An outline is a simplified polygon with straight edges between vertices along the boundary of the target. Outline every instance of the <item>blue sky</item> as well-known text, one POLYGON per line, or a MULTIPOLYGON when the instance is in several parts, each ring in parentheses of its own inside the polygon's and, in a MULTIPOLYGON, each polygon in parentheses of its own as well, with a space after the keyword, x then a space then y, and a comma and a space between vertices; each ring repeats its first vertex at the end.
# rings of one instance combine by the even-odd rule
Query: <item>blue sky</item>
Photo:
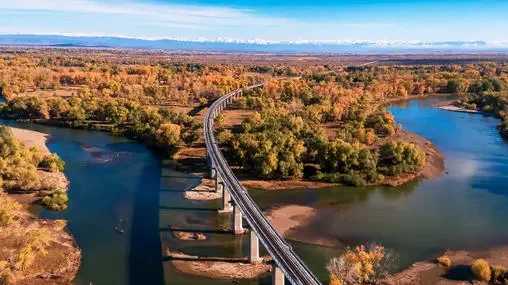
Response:
POLYGON ((0 34, 48 34, 118 36, 156 39, 165 38, 188 40, 231 40, 242 41, 255 40, 259 42, 268 41, 294 41, 298 42, 313 41, 373 41, 377 42, 408 41, 470 41, 481 40, 496 43, 508 43, 508 1, 487 0, 467 1, 430 0, 426 1, 378 0, 337 1, 267 0, 250 1, 246 0, 193 0, 173 1, 155 0, 151 1, 133 0, 0 0, 0 34))

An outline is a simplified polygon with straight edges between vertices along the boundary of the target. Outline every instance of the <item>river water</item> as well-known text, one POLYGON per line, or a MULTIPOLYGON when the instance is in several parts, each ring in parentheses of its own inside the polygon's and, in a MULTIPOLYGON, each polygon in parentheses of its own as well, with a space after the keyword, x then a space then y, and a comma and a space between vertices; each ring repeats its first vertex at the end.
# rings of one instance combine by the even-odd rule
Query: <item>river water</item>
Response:
MULTIPOLYGON (((51 134, 48 149, 59 154, 66 162, 66 174, 71 183, 69 209, 61 213, 36 208, 42 218, 61 218, 69 220, 68 227, 83 251, 82 263, 75 285, 144 284, 230 284, 232 281, 221 281, 189 276, 176 272, 164 257, 167 248, 192 255, 229 257, 246 254, 248 237, 234 236, 222 230, 230 226, 230 216, 215 214, 220 201, 198 203, 183 199, 182 192, 198 184, 200 178, 171 170, 169 161, 163 160, 143 145, 127 139, 98 132, 65 129, 31 124, 6 124, 51 134), (173 238, 168 226, 205 233, 209 238, 205 241, 180 241, 173 238), (120 222, 125 230, 124 234, 115 233, 114 228, 120 222)), ((445 156, 447 173, 432 181, 416 181, 397 187, 335 188, 268 192, 252 190, 253 197, 263 209, 278 205, 295 204, 312 206, 319 209, 317 218, 311 222, 315 232, 340 239, 347 246, 374 240, 394 250, 400 255, 400 268, 419 260, 425 259, 445 248, 469 248, 508 243, 508 206, 508 156, 508 144, 502 140, 496 131, 496 118, 443 111, 430 107, 434 100, 418 101, 414 100, 389 107, 396 119, 406 130, 420 134, 435 143, 445 156)), ((314 272, 325 281, 327 277, 324 267, 330 257, 340 254, 341 249, 294 242, 293 247, 314 272)), ((239 284, 271 284, 270 276, 265 276, 258 280, 243 281, 239 284)))
POLYGON ((434 143, 445 156, 445 166, 448 173, 443 173, 438 179, 416 181, 397 187, 365 187, 361 188, 343 187, 313 190, 289 191, 279 191, 269 196, 259 192, 252 193, 263 207, 286 204, 295 204, 311 206, 319 209, 318 216, 310 222, 312 230, 325 236, 337 238, 347 245, 353 246, 364 242, 378 242, 393 250, 400 256, 399 269, 406 267, 417 261, 426 259, 437 254, 444 249, 477 249, 500 244, 508 245, 508 206, 508 144, 500 136, 496 128, 500 121, 493 117, 451 112, 433 108, 433 104, 442 99, 411 100, 392 105, 388 108, 405 130, 424 136, 434 143))

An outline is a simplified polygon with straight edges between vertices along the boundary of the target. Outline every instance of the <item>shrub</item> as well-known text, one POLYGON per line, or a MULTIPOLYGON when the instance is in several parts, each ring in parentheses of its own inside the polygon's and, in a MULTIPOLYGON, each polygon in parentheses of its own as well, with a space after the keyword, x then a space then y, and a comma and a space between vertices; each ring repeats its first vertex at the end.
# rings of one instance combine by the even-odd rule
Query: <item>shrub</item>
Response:
POLYGON ((382 246, 372 243, 359 246, 353 249, 347 248, 344 254, 337 258, 332 258, 327 265, 327 269, 330 275, 330 284, 350 285, 363 284, 376 284, 376 282, 385 278, 395 269, 396 261, 396 255, 382 246))
POLYGON ((359 187, 364 185, 364 181, 360 175, 353 173, 349 174, 335 173, 326 173, 318 172, 317 174, 311 177, 311 179, 324 182, 335 183, 339 183, 350 186, 355 186, 359 187))
POLYGON ((497 266, 492 266, 491 270, 492 272, 492 280, 497 283, 502 284, 503 284, 503 282, 508 276, 508 271, 504 266, 496 265, 497 266))
POLYGON ((208 99, 203 97, 200 97, 199 100, 200 106, 206 106, 208 103, 208 99))
POLYGON ((10 272, 9 263, 6 261, 0 261, 0 285, 7 285, 9 282, 9 278, 10 272))
POLYGON ((229 143, 231 142, 233 138, 233 134, 232 133, 229 129, 227 129, 220 131, 217 135, 217 140, 220 145, 224 145, 229 143))
POLYGON ((342 285, 344 284, 341 279, 340 279, 336 276, 333 274, 331 274, 330 279, 329 285, 342 285))
POLYGON ((0 192, 0 228, 4 226, 7 226, 13 223, 16 218, 18 214, 18 212, 21 208, 21 206, 18 202, 4 194, 0 192))
POLYGON ((488 262, 483 259, 478 259, 473 262, 473 263, 471 267, 471 270, 475 277, 479 280, 486 281, 490 281, 491 277, 491 270, 489 265, 488 262))
POLYGON ((379 152, 380 154, 378 165, 378 169, 382 174, 393 175, 409 172, 414 172, 420 170, 425 164, 425 155, 417 145, 402 141, 392 141, 385 144, 381 147, 379 152))
POLYGON ((46 155, 39 164, 38 167, 42 168, 47 169, 52 172, 61 172, 63 171, 65 166, 65 162, 56 154, 52 154, 50 155, 46 155))
POLYGON ((48 253, 47 249, 51 243, 52 237, 51 233, 48 229, 43 228, 39 229, 28 229, 24 235, 23 239, 20 244, 20 248, 15 258, 15 268, 19 270, 24 270, 32 266, 32 265, 38 256, 42 256, 48 253))
POLYGON ((445 256, 438 257, 437 260, 438 263, 443 265, 447 267, 450 267, 451 263, 451 261, 448 256, 444 255, 445 256))
POLYGON ((62 211, 66 209, 67 205, 68 197, 66 193, 62 191, 57 191, 44 197, 42 201, 42 204, 50 209, 58 211, 62 211))

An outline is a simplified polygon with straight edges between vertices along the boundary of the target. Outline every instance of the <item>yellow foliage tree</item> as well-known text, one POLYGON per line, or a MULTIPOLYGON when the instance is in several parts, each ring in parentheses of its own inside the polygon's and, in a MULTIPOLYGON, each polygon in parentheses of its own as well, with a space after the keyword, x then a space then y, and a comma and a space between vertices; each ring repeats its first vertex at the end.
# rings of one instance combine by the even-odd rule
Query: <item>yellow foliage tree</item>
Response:
POLYGON ((353 249, 348 248, 344 254, 338 258, 334 258, 329 261, 327 268, 330 274, 330 284, 351 285, 356 284, 373 283, 381 279, 386 277, 395 266, 396 256, 382 246, 374 243, 364 245, 360 245, 353 249))
POLYGON ((21 205, 13 199, 9 197, 5 194, 4 193, 0 193, 0 228, 3 227, 11 225, 18 214, 18 212, 21 208, 21 205))
POLYGON ((41 255, 47 255, 47 248, 50 244, 52 239, 52 233, 47 229, 28 229, 25 234, 25 238, 20 242, 19 249, 17 253, 15 264, 16 269, 20 270, 24 270, 31 266, 36 258, 41 255))

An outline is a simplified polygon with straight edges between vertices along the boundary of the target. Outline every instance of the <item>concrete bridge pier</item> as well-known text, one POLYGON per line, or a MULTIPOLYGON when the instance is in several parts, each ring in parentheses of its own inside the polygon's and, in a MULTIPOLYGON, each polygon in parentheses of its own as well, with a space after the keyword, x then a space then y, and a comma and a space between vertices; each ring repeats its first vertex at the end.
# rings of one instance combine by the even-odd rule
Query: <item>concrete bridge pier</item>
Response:
POLYGON ((214 167, 211 157, 207 151, 206 155, 207 165, 211 167, 212 168, 214 167))
MULTIPOLYGON (((217 172, 217 170, 215 166, 213 164, 212 167, 209 169, 211 170, 210 174, 210 178, 212 179, 217 178, 218 181, 217 172)), ((218 191, 218 189, 216 186, 216 191, 218 191)))
MULTIPOLYGON (((216 175, 215 179, 216 185, 216 189, 215 187, 216 192, 218 192, 223 191, 224 187, 224 184, 221 177, 217 175, 216 175)), ((212 167, 212 169, 212 176, 214 172, 213 169, 212 167)))
POLYGON ((232 229, 233 227, 233 233, 236 235, 245 233, 245 229, 243 227, 243 218, 240 210, 238 206, 237 205, 233 205, 233 224, 232 229))
POLYGON ((285 279, 284 274, 278 266, 274 263, 272 273, 272 285, 284 285, 285 283, 285 279))
POLYGON ((252 263, 256 263, 260 261, 259 254, 259 240, 255 232, 251 229, 250 230, 250 234, 249 232, 250 238, 249 244, 250 242, 249 251, 249 262, 252 263))
POLYGON ((231 203, 231 199, 229 191, 223 184, 222 189, 222 210, 219 211, 222 213, 231 212, 233 211, 233 207, 231 203))

